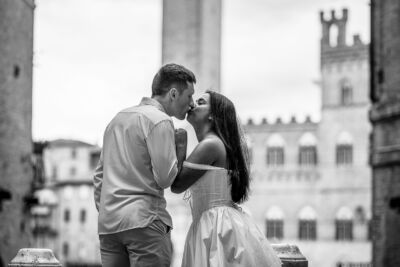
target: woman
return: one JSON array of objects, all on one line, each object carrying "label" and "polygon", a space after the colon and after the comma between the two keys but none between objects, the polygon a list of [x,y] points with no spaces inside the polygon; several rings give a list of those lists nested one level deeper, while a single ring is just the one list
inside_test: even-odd
[{"label": "woman", "polygon": [[282,264],[264,236],[248,216],[237,206],[248,198],[249,184],[249,168],[247,152],[244,137],[240,130],[233,103],[223,95],[212,91],[208,91],[198,99],[196,107],[188,113],[187,120],[193,125],[199,143],[185,162],[181,171],[171,187],[172,192],[179,193],[189,189],[193,221],[186,239],[182,265],[186,267],[223,266],[261,266],[276,267]]}]

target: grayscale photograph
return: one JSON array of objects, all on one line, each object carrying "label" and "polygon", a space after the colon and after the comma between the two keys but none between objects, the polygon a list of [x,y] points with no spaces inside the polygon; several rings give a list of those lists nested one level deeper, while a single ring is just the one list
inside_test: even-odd
[{"label": "grayscale photograph", "polygon": [[33,0],[0,0],[0,267],[243,267],[400,267],[400,0]]}]

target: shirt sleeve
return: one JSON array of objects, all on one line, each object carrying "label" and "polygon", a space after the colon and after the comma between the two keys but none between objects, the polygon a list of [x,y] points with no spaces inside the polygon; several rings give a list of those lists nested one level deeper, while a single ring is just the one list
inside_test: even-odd
[{"label": "shirt sleeve", "polygon": [[101,152],[99,161],[96,168],[94,172],[93,182],[94,186],[94,197],[96,208],[99,211],[100,200],[102,187],[103,177],[103,152]]},{"label": "shirt sleeve", "polygon": [[167,120],[164,120],[155,125],[152,129],[147,137],[146,141],[148,149],[149,154],[151,159],[152,169],[155,180],[160,187],[164,189],[170,186],[173,182],[178,172],[178,162],[176,154],[175,139],[175,131],[172,122]]}]

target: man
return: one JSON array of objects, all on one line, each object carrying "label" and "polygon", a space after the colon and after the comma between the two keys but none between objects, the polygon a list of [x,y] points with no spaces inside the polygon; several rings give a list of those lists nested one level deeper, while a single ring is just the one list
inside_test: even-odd
[{"label": "man", "polygon": [[182,163],[186,156],[186,132],[178,130],[175,132],[171,116],[183,120],[188,112],[194,105],[193,100],[195,76],[191,71],[180,65],[174,64],[167,64],[160,69],[153,79],[151,98],[143,98],[139,105],[121,111],[114,117],[105,130],[101,157],[94,176],[94,191],[96,206],[99,212],[98,225],[102,263],[104,267],[145,266],[170,266],[172,247],[170,232],[172,225],[172,220],[166,209],[166,201],[164,197],[164,189],[170,186],[180,170]]}]

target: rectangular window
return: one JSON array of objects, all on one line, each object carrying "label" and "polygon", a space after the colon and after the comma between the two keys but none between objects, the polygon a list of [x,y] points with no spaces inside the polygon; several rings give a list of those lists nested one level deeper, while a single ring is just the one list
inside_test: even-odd
[{"label": "rectangular window", "polygon": [[336,226],[336,240],[340,240],[347,241],[353,240],[353,224],[352,220],[336,220],[335,224]]},{"label": "rectangular window", "polygon": [[76,158],[77,153],[76,148],[72,148],[71,153],[71,158],[74,159]]},{"label": "rectangular window", "polygon": [[51,176],[53,181],[57,179],[58,171],[58,170],[57,166],[53,166],[52,169],[52,176]]},{"label": "rectangular window", "polygon": [[267,150],[267,165],[271,166],[275,166],[284,165],[284,151],[283,147],[268,147]]},{"label": "rectangular window", "polygon": [[316,240],[316,221],[314,220],[299,220],[299,239],[302,240]]},{"label": "rectangular window", "polygon": [[96,168],[100,158],[100,153],[102,152],[98,151],[93,151],[90,156],[90,166],[93,170],[94,169]]},{"label": "rectangular window", "polygon": [[352,88],[348,86],[343,86],[342,89],[342,93],[341,104],[344,105],[348,105],[352,103]]},{"label": "rectangular window", "polygon": [[67,208],[64,212],[64,220],[65,222],[69,222],[70,220],[70,210],[68,209]]},{"label": "rectangular window", "polygon": [[369,241],[372,241],[373,239],[373,229],[372,220],[368,220],[367,224],[368,230],[368,235],[367,237]]},{"label": "rectangular window", "polygon": [[316,165],[317,163],[317,151],[315,146],[301,146],[299,150],[299,164],[302,165]]},{"label": "rectangular window", "polygon": [[63,243],[63,247],[62,248],[63,254],[64,256],[68,256],[69,252],[69,247],[68,243]]},{"label": "rectangular window", "polygon": [[80,222],[83,223],[86,221],[86,210],[82,209],[80,212]]},{"label": "rectangular window", "polygon": [[344,145],[337,145],[336,150],[336,161],[337,165],[348,165],[352,164],[352,158],[353,149],[352,145],[347,145],[342,144]]},{"label": "rectangular window", "polygon": [[266,234],[267,238],[270,238],[283,239],[283,220],[267,220],[266,223]]}]

